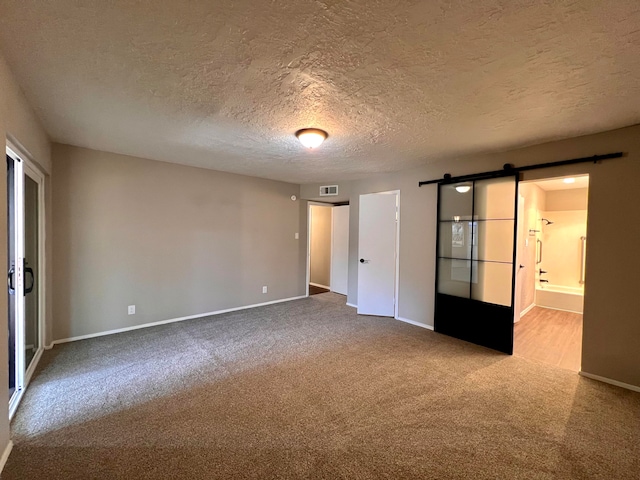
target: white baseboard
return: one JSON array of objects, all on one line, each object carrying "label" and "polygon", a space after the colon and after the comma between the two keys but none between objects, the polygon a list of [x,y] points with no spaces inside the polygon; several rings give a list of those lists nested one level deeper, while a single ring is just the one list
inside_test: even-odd
[{"label": "white baseboard", "polygon": [[425,324],[398,316],[399,317],[395,317],[395,319],[403,322],[433,331],[435,327]]},{"label": "white baseboard", "polygon": [[536,305],[537,304],[533,303],[530,305],[522,311],[521,310],[520,317],[521,317],[525,315],[535,307]]},{"label": "white baseboard", "polygon": [[9,442],[6,447],[1,457],[0,458],[0,475],[5,465],[9,457],[13,447],[13,443],[10,439]]},{"label": "white baseboard", "polygon": [[574,310],[564,309],[552,307],[545,306],[541,305],[536,305],[539,307],[544,309],[548,309],[553,310],[567,312],[572,313],[583,314],[583,312]]},{"label": "white baseboard", "polygon": [[309,285],[315,286],[317,287],[324,288],[328,290],[330,290],[330,286],[323,285],[318,283],[310,282],[309,281]]},{"label": "white baseboard", "polygon": [[243,310],[280,303],[306,298],[308,297],[304,295],[255,304],[246,306],[238,307],[193,315],[171,319],[154,322],[128,327],[85,335],[55,340],[49,346],[44,348],[50,349],[55,345],[65,343],[87,339],[130,331],[139,329],[146,328],[172,323],[216,315]]},{"label": "white baseboard", "polygon": [[616,386],[630,390],[636,392],[640,392],[640,386],[637,386],[629,384],[608,378],[592,374],[580,370],[579,375],[595,380],[610,384]]},{"label": "white baseboard", "polygon": [[357,308],[357,305],[347,302],[346,305],[353,308]]}]

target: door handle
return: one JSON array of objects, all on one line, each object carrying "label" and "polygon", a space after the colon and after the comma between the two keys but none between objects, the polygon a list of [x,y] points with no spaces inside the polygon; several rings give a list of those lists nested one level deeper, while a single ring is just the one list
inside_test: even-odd
[{"label": "door handle", "polygon": [[8,293],[14,293],[15,291],[14,282],[15,268],[16,267],[12,266],[9,271],[8,274],[8,287],[10,292]]},{"label": "door handle", "polygon": [[362,258],[358,261],[361,261],[359,262],[363,264],[365,263],[369,263],[369,260],[366,260]]},{"label": "door handle", "polygon": [[[26,274],[31,274],[31,284],[29,287],[25,287],[24,294],[25,296],[33,291],[33,290],[35,283],[35,278],[33,270],[31,267],[26,267],[25,265],[25,280],[26,278]],[[26,266],[26,261],[25,264]]]}]

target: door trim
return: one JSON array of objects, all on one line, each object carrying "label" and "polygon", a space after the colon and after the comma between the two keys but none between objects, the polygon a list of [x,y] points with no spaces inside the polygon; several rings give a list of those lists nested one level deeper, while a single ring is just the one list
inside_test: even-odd
[{"label": "door trim", "polygon": [[401,214],[400,189],[388,192],[380,192],[383,193],[391,193],[397,195],[396,214],[396,237],[395,260],[395,281],[394,304],[394,318],[399,320],[399,275],[400,243],[400,224]]},{"label": "door trim", "polygon": [[[38,336],[39,346],[28,368],[24,364],[24,351],[19,360],[21,372],[21,388],[14,393],[9,402],[9,419],[12,419],[35,371],[45,348],[46,340],[45,328],[46,324],[45,318],[46,312],[46,279],[47,263],[45,247],[46,243],[45,177],[28,151],[12,138],[7,137],[5,150],[7,155],[19,160],[22,165],[23,182],[25,176],[29,176],[38,185],[38,252],[39,274],[37,279],[38,289]],[[20,222],[24,225],[24,204],[19,209]],[[17,336],[22,338],[21,344],[24,344],[24,332]],[[24,306],[21,312],[24,322]],[[16,388],[18,383],[18,378],[16,378]],[[22,185],[20,190],[25,190]]]},{"label": "door trim", "polygon": [[[333,204],[313,201],[307,201],[307,237],[306,260],[306,271],[305,292],[305,296],[309,298],[310,272],[310,263],[311,231],[311,207],[312,205],[330,208],[334,206]],[[330,257],[330,262],[329,279],[331,279],[331,273],[333,254],[333,248],[331,248]],[[331,230],[333,229],[332,220],[331,223]],[[330,284],[327,288],[330,290]],[[330,214],[334,214],[332,210]],[[331,232],[331,238],[332,236],[332,230]]]}]

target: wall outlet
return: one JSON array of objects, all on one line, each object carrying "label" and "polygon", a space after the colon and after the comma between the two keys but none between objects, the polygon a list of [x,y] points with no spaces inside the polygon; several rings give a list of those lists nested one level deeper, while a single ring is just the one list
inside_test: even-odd
[{"label": "wall outlet", "polygon": [[294,235],[294,237],[297,241],[299,238],[299,233],[296,232]]},{"label": "wall outlet", "polygon": [[128,315],[134,315],[135,313],[135,309],[136,309],[135,305],[129,305],[128,308]]},{"label": "wall outlet", "polygon": [[262,289],[262,293],[265,294],[266,294],[268,290],[267,286],[263,286]]}]

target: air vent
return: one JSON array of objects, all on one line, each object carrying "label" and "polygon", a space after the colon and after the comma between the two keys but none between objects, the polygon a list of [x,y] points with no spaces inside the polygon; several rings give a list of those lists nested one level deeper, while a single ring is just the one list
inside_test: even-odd
[{"label": "air vent", "polygon": [[332,185],[328,186],[321,186],[320,188],[319,195],[322,196],[337,196],[338,194],[338,185]]}]

